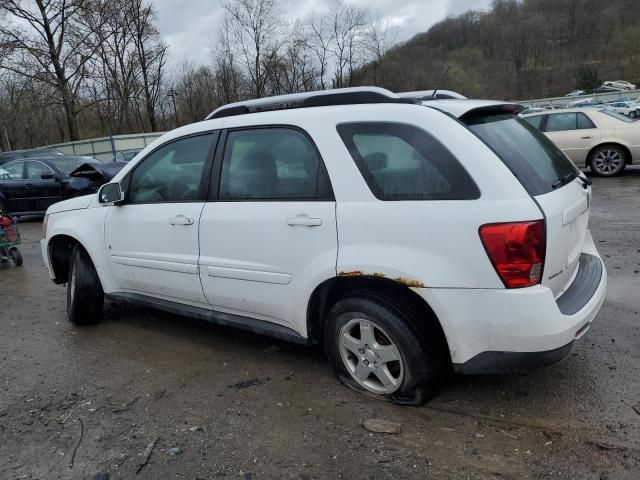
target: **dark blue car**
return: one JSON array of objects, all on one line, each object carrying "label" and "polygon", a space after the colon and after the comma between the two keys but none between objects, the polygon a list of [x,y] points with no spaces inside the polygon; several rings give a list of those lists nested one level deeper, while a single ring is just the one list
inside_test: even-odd
[{"label": "dark blue car", "polygon": [[13,216],[34,215],[42,215],[50,205],[59,201],[77,196],[94,193],[103,184],[110,180],[122,167],[125,163],[113,163],[106,165],[96,160],[85,157],[65,156],[22,159],[7,162],[0,167],[0,207]]}]

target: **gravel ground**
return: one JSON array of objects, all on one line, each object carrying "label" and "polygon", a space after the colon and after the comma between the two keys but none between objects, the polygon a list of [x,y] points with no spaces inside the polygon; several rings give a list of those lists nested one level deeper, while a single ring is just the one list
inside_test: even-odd
[{"label": "gravel ground", "polygon": [[[306,348],[145,309],[107,304],[104,323],[88,328],[75,328],[65,319],[65,288],[50,283],[39,253],[40,220],[22,222],[24,267],[0,266],[0,478],[92,478],[100,472],[114,478],[204,478],[379,479],[490,479],[495,478],[640,479],[640,169],[631,169],[617,179],[595,179],[591,230],[611,277],[607,300],[593,327],[570,358],[557,365],[522,376],[453,376],[438,397],[420,408],[400,407],[352,392],[338,383],[319,349]],[[374,434],[362,428],[361,422],[372,417],[400,423],[400,434]]]}]

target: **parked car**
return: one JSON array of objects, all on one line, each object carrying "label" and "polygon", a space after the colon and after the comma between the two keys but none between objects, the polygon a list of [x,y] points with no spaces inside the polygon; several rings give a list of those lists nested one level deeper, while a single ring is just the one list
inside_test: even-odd
[{"label": "parked car", "polygon": [[0,165],[8,162],[13,160],[27,158],[40,158],[61,156],[65,154],[53,148],[38,148],[40,149],[22,150],[16,150],[12,151],[0,152]]},{"label": "parked car", "polygon": [[578,167],[583,168],[589,167],[594,174],[601,176],[613,176],[619,174],[628,165],[640,160],[640,125],[628,117],[606,108],[595,109],[591,108],[586,109],[568,109],[561,112],[551,112],[524,116],[523,118],[532,125],[546,134]]},{"label": "parked car", "polygon": [[633,119],[636,118],[640,118],[640,104],[630,101],[625,102],[613,102],[606,105],[609,108],[616,112],[627,116]]},{"label": "parked car", "polygon": [[[92,165],[96,168],[100,168],[102,164],[96,160],[88,161],[86,157],[59,156],[55,157],[13,160],[2,165],[2,170],[9,175],[0,177],[0,206],[7,212],[14,216],[35,215],[42,215],[50,205],[65,199],[96,192],[98,187],[111,179],[116,172],[111,175],[104,175],[98,178],[85,175],[84,177],[73,175],[74,170]],[[118,170],[123,166],[120,164]]]},{"label": "parked car", "polygon": [[606,273],[588,229],[591,190],[589,180],[543,135],[518,117],[519,105],[490,101],[436,100],[423,106],[379,88],[357,88],[268,98],[221,107],[202,121],[175,130],[154,141],[96,194],[60,202],[49,208],[44,222],[43,257],[54,282],[67,285],[68,320],[80,325],[100,321],[104,295],[297,342],[323,344],[340,380],[354,387],[405,404],[417,404],[433,395],[450,367],[462,373],[514,372],[550,364],[570,354],[576,341],[588,331],[605,297]]},{"label": "parked car", "polygon": [[131,149],[118,152],[116,155],[111,157],[107,162],[128,162],[134,158],[142,149]]},{"label": "parked car", "polygon": [[630,83],[630,82],[622,80],[617,80],[615,81],[607,81],[603,82],[603,86],[608,87],[612,87],[621,90],[634,90],[636,89],[636,85]]},{"label": "parked car", "polygon": [[611,93],[622,92],[623,90],[619,88],[605,85],[603,85],[591,91],[591,93],[596,93],[594,94],[603,93]]},{"label": "parked car", "polygon": [[423,102],[441,99],[464,99],[468,98],[458,93],[453,91],[445,90],[439,90],[409,91],[411,92],[401,92],[397,94],[400,98],[414,98],[418,99]]},{"label": "parked car", "polygon": [[570,92],[565,95],[565,97],[574,97],[586,95],[588,93],[584,90],[575,90],[571,92]]}]

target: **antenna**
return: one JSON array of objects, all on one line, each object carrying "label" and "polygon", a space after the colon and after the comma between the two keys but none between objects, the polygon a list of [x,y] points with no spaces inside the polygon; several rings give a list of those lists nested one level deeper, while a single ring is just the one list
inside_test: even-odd
[{"label": "antenna", "polygon": [[[438,85],[441,85],[446,77],[451,67],[450,63],[446,68],[443,74],[438,83]],[[432,98],[435,99],[439,88],[438,87],[433,91],[432,96]]]}]

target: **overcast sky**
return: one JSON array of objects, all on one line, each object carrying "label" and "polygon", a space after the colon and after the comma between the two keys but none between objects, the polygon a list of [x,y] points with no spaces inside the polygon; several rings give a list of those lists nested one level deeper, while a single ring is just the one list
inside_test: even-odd
[{"label": "overcast sky", "polygon": [[[153,0],[158,12],[158,26],[161,33],[170,45],[171,64],[174,68],[186,61],[200,64],[209,62],[211,48],[214,44],[219,23],[222,16],[222,0]],[[350,0],[354,3],[376,12],[381,16],[390,18],[397,27],[397,41],[404,41],[416,34],[427,30],[433,24],[451,15],[455,15],[470,9],[486,9],[492,0]],[[305,17],[313,11],[321,8],[325,0],[276,0],[282,4],[282,10],[292,22],[296,19]]]}]

